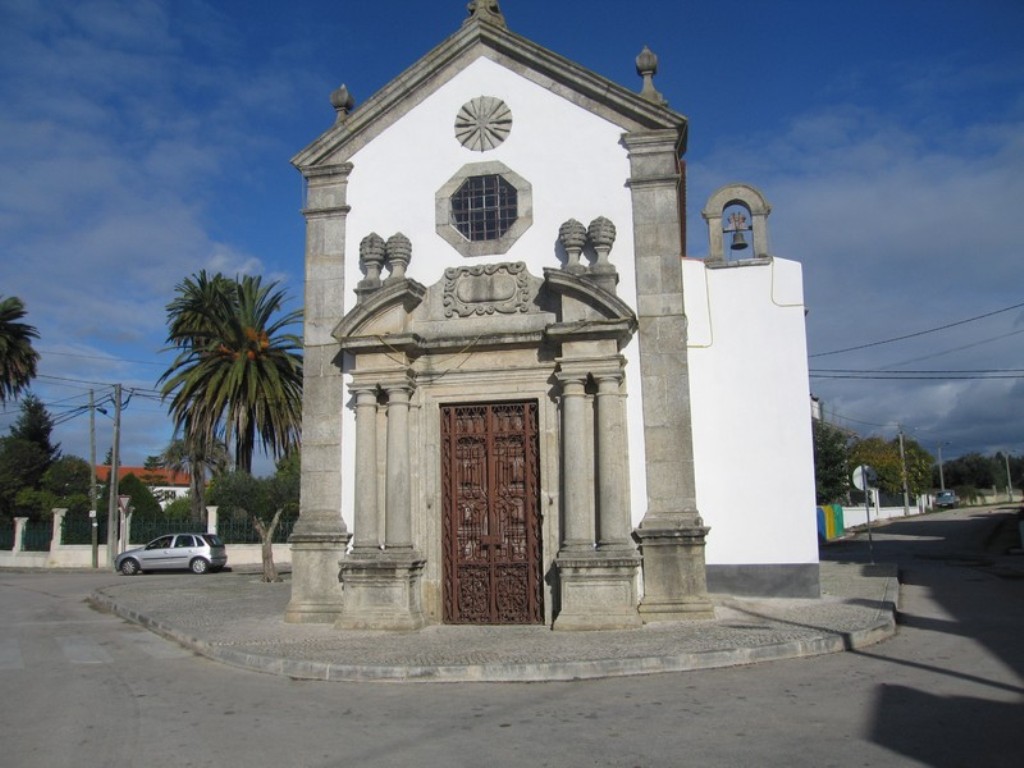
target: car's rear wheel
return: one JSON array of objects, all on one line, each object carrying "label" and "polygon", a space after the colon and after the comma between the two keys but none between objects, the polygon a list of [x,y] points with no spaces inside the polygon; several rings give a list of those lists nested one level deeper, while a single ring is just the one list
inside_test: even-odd
[{"label": "car's rear wheel", "polygon": [[127,576],[137,575],[141,570],[138,562],[134,559],[128,558],[121,563],[120,568],[121,573]]},{"label": "car's rear wheel", "polygon": [[206,574],[210,568],[209,562],[202,558],[196,558],[191,561],[190,566],[191,571],[196,574]]}]

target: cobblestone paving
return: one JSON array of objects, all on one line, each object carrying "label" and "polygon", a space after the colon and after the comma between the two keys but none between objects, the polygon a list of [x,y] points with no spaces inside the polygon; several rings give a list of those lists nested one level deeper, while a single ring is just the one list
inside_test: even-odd
[{"label": "cobblestone paving", "polygon": [[557,666],[568,676],[599,676],[601,671],[620,674],[748,663],[762,659],[804,655],[849,647],[857,633],[864,633],[863,645],[894,632],[893,613],[897,585],[893,570],[869,570],[857,565],[822,563],[823,598],[817,600],[716,598],[715,620],[662,623],[628,631],[556,632],[544,627],[495,627],[433,626],[411,633],[339,630],[329,625],[286,624],[282,619],[290,596],[290,583],[264,584],[252,575],[226,573],[199,578],[191,576],[139,576],[97,593],[94,600],[116,612],[169,635],[211,657],[286,674],[304,664],[313,671],[309,676],[330,675],[331,668],[363,669],[368,677],[404,677],[400,668],[430,670],[432,676],[474,677],[467,669],[502,668],[499,678],[515,679],[517,667],[523,671],[522,679],[538,679]]}]

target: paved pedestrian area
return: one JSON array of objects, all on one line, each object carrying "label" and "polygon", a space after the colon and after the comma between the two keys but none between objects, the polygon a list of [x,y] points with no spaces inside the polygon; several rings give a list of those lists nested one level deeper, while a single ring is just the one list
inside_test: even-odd
[{"label": "paved pedestrian area", "polygon": [[329,625],[286,624],[282,619],[290,596],[291,583],[263,584],[257,574],[227,572],[200,577],[188,575],[147,575],[129,578],[93,593],[92,603],[222,663],[293,678],[329,681],[554,681],[704,669],[837,652],[873,644],[894,634],[899,585],[895,566],[821,562],[821,599],[746,599],[715,595],[715,620],[660,623],[629,631],[555,632],[545,627],[432,626],[413,633],[338,630]]}]

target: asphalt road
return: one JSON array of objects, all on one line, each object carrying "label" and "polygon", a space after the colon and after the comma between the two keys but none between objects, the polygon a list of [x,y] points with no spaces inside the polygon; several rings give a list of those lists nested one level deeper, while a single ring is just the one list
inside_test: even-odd
[{"label": "asphalt road", "polygon": [[[361,684],[298,682],[220,666],[116,618],[93,611],[83,601],[93,589],[121,578],[113,574],[0,572],[0,746],[0,766],[54,768],[198,766],[310,766],[488,766],[641,766],[1024,766],[1024,557],[993,557],[999,541],[984,549],[1001,514],[959,510],[888,525],[873,532],[874,559],[900,562],[903,580],[900,630],[895,638],[862,651],[740,668],[568,683],[498,684]],[[822,557],[864,561],[869,556],[865,539],[827,547]]]}]

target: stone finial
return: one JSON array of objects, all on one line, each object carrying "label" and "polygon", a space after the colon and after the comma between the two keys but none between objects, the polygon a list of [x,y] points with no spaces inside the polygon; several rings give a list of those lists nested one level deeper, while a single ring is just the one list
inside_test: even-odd
[{"label": "stone finial", "polygon": [[565,249],[568,258],[565,270],[570,273],[579,275],[586,271],[585,266],[580,263],[580,256],[586,243],[587,231],[583,224],[574,219],[570,219],[561,225],[559,229],[559,240]]},{"label": "stone finial", "polygon": [[661,93],[656,90],[653,84],[653,78],[658,70],[658,57],[645,45],[642,51],[636,58],[636,66],[637,72],[643,79],[643,84],[640,96],[660,106],[665,106],[667,102]]},{"label": "stone finial", "polygon": [[507,25],[498,3],[497,0],[471,0],[467,6],[469,17],[464,23],[468,23],[475,19],[495,25],[507,29]]},{"label": "stone finial", "polygon": [[602,216],[591,221],[588,230],[588,237],[597,255],[597,260],[590,270],[590,278],[601,287],[610,292],[615,293],[618,277],[617,270],[609,261],[609,254],[616,239],[616,228],[610,220]]},{"label": "stone finial", "polygon": [[385,281],[386,284],[406,279],[406,269],[410,263],[412,247],[409,239],[400,232],[388,238],[385,246],[386,254],[386,264],[391,273]]},{"label": "stone finial", "polygon": [[336,122],[342,122],[355,106],[355,100],[345,84],[342,84],[330,94],[330,101],[337,114]]},{"label": "stone finial", "polygon": [[375,233],[371,233],[361,240],[359,248],[359,259],[360,267],[366,277],[357,284],[356,292],[360,297],[380,288],[382,283],[380,276],[385,258],[385,241]]},{"label": "stone finial", "polygon": [[597,266],[605,265],[610,266],[608,256],[616,239],[616,228],[610,220],[602,216],[591,221],[588,230],[588,236],[598,256]]}]

